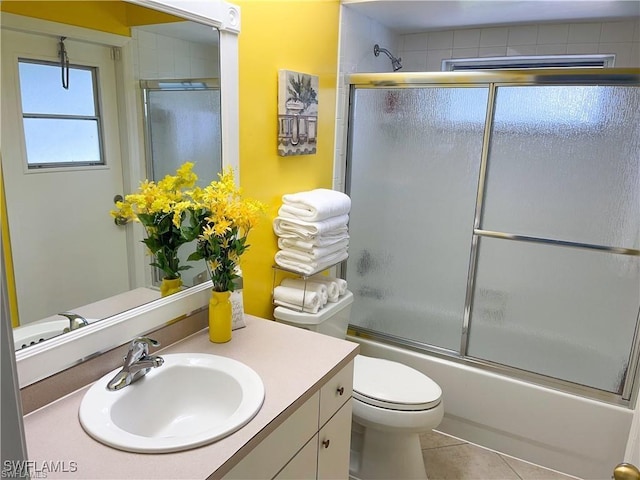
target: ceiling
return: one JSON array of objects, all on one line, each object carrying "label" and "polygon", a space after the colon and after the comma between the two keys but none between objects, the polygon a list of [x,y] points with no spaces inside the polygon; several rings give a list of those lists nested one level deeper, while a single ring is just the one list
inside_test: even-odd
[{"label": "ceiling", "polygon": [[640,0],[527,0],[523,1],[509,0],[448,0],[444,1],[434,0],[342,0],[343,4],[371,18],[398,33],[411,33],[431,30],[491,26],[520,23],[562,22],[569,21],[589,21],[597,19],[627,19],[640,16]]}]

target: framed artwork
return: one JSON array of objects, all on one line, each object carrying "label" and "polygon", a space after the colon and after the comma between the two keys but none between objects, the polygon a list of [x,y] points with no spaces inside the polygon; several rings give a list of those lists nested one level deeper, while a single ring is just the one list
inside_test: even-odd
[{"label": "framed artwork", "polygon": [[278,155],[283,156],[316,154],[318,118],[318,100],[317,96],[319,81],[317,76],[286,70],[279,70],[278,93]]}]

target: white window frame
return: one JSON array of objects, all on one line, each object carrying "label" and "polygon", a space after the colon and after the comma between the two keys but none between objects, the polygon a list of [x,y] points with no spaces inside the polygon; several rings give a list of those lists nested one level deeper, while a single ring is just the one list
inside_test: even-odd
[{"label": "white window frame", "polygon": [[585,55],[557,55],[535,56],[514,56],[474,58],[447,59],[443,60],[441,70],[446,71],[501,69],[555,68],[613,68],[615,61],[615,54],[589,54]]}]

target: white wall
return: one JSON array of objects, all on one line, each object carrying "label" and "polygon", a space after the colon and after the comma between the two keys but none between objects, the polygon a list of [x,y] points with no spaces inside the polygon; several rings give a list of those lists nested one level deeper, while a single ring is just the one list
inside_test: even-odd
[{"label": "white wall", "polygon": [[134,41],[134,67],[136,74],[136,79],[175,79],[198,78],[217,78],[219,74],[219,68],[218,49],[212,45],[187,41],[146,31],[135,27],[132,31],[132,37]]},{"label": "white wall", "polygon": [[440,71],[442,59],[506,56],[568,54],[616,54],[615,67],[640,67],[640,22],[637,18],[630,21],[578,23],[546,24],[535,24],[482,28],[447,30],[408,34],[399,37],[399,54],[402,58],[403,71]]}]

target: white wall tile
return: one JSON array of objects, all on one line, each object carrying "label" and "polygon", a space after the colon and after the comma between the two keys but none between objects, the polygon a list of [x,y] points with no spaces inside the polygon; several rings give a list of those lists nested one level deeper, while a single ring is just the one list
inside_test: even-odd
[{"label": "white wall tile", "polygon": [[427,49],[427,45],[428,33],[421,33],[419,34],[409,34],[403,36],[403,51],[419,51]]},{"label": "white wall tile", "polygon": [[480,47],[479,49],[478,56],[483,58],[488,57],[497,57],[506,56],[507,52],[507,46],[492,46],[490,47]]},{"label": "white wall tile", "polygon": [[452,58],[477,58],[479,54],[479,47],[473,48],[454,48],[452,52]]},{"label": "white wall tile", "polygon": [[462,29],[460,30],[455,30],[453,40],[453,48],[461,48],[478,47],[480,43],[480,39],[481,29]]},{"label": "white wall tile", "polygon": [[537,45],[536,50],[536,55],[552,55],[567,54],[567,46],[566,42],[561,44],[547,44]]},{"label": "white wall tile", "polygon": [[538,26],[538,44],[558,44],[567,43],[568,38],[569,26],[568,24],[547,24]]},{"label": "white wall tile", "polygon": [[416,52],[407,52],[403,53],[402,57],[403,71],[412,71],[416,72],[423,71],[427,70],[427,51]]},{"label": "white wall tile", "polygon": [[577,23],[569,25],[568,43],[574,44],[581,43],[598,43],[600,40],[600,36],[602,24],[600,23]]},{"label": "white wall tile", "polygon": [[567,54],[594,54],[598,53],[599,45],[598,43],[585,43],[571,44],[571,43],[567,45]]},{"label": "white wall tile", "polygon": [[442,67],[442,59],[450,59],[452,54],[452,49],[443,49],[441,50],[430,50],[427,52],[426,67],[426,71],[441,71]]},{"label": "white wall tile", "polygon": [[481,29],[480,43],[480,47],[502,46],[506,46],[508,38],[509,30],[507,27],[496,27],[492,28],[485,28]]},{"label": "white wall tile", "polygon": [[521,26],[517,26],[509,27],[508,36],[508,46],[527,45],[534,45],[537,43],[538,29],[537,25],[523,25]]},{"label": "white wall tile", "polygon": [[137,36],[139,48],[144,49],[153,49],[157,48],[157,35],[143,30],[137,30]]},{"label": "white wall tile", "polygon": [[635,24],[633,42],[636,43],[640,43],[640,21],[637,21]]},{"label": "white wall tile", "polygon": [[507,56],[525,56],[536,55],[537,45],[518,45],[514,46],[507,46]]},{"label": "white wall tile", "polygon": [[608,43],[629,42],[633,41],[635,27],[635,23],[630,21],[623,22],[607,22],[602,24],[602,27],[600,39],[600,43]]},{"label": "white wall tile", "polygon": [[430,32],[428,35],[427,45],[429,50],[438,50],[449,49],[453,47],[453,42],[454,32],[449,30],[445,31]]}]

